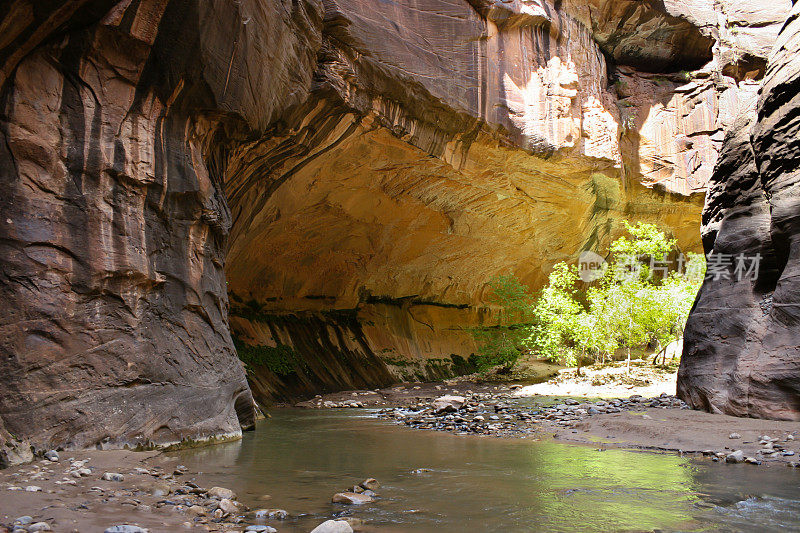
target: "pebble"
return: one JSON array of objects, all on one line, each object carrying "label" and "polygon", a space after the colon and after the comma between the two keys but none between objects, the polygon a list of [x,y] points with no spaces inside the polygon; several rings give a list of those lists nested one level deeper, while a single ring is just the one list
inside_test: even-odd
[{"label": "pebble", "polygon": [[41,487],[33,485],[29,485],[31,486],[26,486],[24,490],[27,492],[42,492],[43,489]]},{"label": "pebble", "polygon": [[734,433],[736,432],[732,433],[731,433],[728,438],[731,439],[740,439],[741,437],[742,436],[738,433]]},{"label": "pebble", "polygon": [[[510,396],[504,393],[475,393],[467,391],[466,396],[460,397],[466,399],[460,408],[443,400],[453,396],[444,396],[428,402],[421,400],[409,407],[382,409],[377,415],[382,418],[389,418],[416,429],[422,429],[501,436],[525,436],[536,431],[539,423],[546,420],[568,429],[587,417],[605,413],[617,413],[627,410],[641,410],[643,403],[651,407],[688,409],[687,405],[675,396],[663,395],[649,400],[636,395],[628,399],[616,399],[582,403],[570,397],[555,405],[525,407],[518,404],[504,403]],[[652,418],[643,414],[644,419]],[[494,414],[486,412],[493,409]]]},{"label": "pebble", "polygon": [[50,531],[52,530],[50,526],[47,522],[38,522],[28,526],[27,529],[28,532],[31,533],[43,531]]},{"label": "pebble", "polygon": [[245,532],[256,532],[273,533],[277,533],[277,529],[266,525],[250,525],[245,528]]},{"label": "pebble", "polygon": [[122,524],[124,525],[116,525],[105,529],[104,533],[148,533],[149,530],[133,525]]},{"label": "pebble", "polygon": [[107,472],[102,475],[101,479],[106,481],[119,482],[124,482],[124,475],[119,473],[113,472]]},{"label": "pebble", "polygon": [[51,451],[47,451],[44,455],[45,458],[52,462],[57,462],[59,461],[59,457],[58,453],[54,450],[49,450]]}]

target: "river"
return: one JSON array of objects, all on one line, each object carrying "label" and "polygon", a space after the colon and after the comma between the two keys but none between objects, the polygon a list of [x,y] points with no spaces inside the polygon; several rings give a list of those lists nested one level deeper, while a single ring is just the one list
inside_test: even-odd
[{"label": "river", "polygon": [[[370,411],[278,409],[239,442],[171,453],[192,470],[198,470],[237,492],[241,501],[254,508],[283,508],[294,516],[285,522],[268,522],[282,532],[308,532],[317,524],[341,512],[367,521],[368,531],[391,532],[653,531],[728,531],[800,530],[800,471],[780,466],[729,465],[672,454],[596,449],[549,440],[484,438],[414,430],[377,420]],[[356,507],[330,504],[331,495],[372,476],[382,482],[377,503]]]}]

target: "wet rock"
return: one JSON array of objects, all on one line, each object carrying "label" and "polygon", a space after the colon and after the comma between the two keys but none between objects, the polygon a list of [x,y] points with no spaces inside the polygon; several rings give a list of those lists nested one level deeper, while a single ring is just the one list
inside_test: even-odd
[{"label": "wet rock", "polygon": [[187,514],[200,517],[205,516],[207,513],[205,508],[198,505],[194,505],[187,508],[186,511]]},{"label": "wet rock", "polygon": [[160,483],[151,486],[150,491],[151,495],[158,498],[162,498],[172,493],[172,489],[168,484],[164,483]]},{"label": "wet rock", "polygon": [[247,532],[272,533],[277,533],[277,529],[270,526],[264,525],[250,525],[245,528],[246,533]]},{"label": "wet rock", "polygon": [[332,503],[337,503],[349,505],[359,505],[373,502],[375,500],[371,496],[364,494],[359,494],[351,492],[336,493],[332,498]]},{"label": "wet rock", "polygon": [[207,491],[207,495],[212,498],[234,500],[238,498],[235,492],[229,489],[221,487],[213,487]]},{"label": "wet rock", "polygon": [[148,533],[148,530],[134,525],[122,524],[124,525],[116,525],[105,529],[103,533]]},{"label": "wet rock", "polygon": [[353,528],[347,521],[341,520],[329,520],[319,525],[310,532],[313,533],[353,533]]},{"label": "wet rock", "polygon": [[287,511],[280,509],[263,509],[255,511],[255,517],[261,519],[284,520],[288,518],[289,514]]},{"label": "wet rock", "polygon": [[45,458],[52,462],[57,462],[59,461],[59,457],[58,453],[54,450],[49,450],[51,451],[47,451],[44,455]]},{"label": "wet rock", "polygon": [[380,483],[374,478],[367,478],[359,484],[363,489],[370,490],[376,490],[380,487]]},{"label": "wet rock", "polygon": [[436,399],[432,402],[431,406],[435,413],[452,412],[456,411],[462,407],[465,403],[467,399],[462,396],[446,395]]},{"label": "wet rock", "polygon": [[234,500],[223,498],[218,502],[218,508],[227,514],[235,514],[244,512],[248,509],[244,505]]},{"label": "wet rock", "polygon": [[744,462],[745,458],[744,454],[742,450],[737,450],[732,453],[726,455],[725,460],[728,463],[740,463]]}]

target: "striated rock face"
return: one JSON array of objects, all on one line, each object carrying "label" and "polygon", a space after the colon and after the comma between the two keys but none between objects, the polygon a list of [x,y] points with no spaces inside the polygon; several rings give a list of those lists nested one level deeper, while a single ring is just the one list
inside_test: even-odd
[{"label": "striated rock face", "polygon": [[[223,146],[228,135],[263,126],[275,119],[275,110],[301,98],[293,89],[309,84],[321,18],[314,6],[303,4],[288,12],[272,2],[250,2],[251,32],[243,23],[245,16],[234,2],[74,2],[56,9],[54,3],[16,1],[4,15],[2,111],[0,126],[0,177],[4,194],[0,202],[1,300],[0,415],[9,434],[38,447],[166,443],[189,439],[236,436],[254,421],[253,400],[229,335],[227,294],[223,267],[231,218],[221,185],[224,163],[213,150]],[[276,53],[253,56],[236,50],[246,44],[253,49],[275,49]],[[274,92],[265,96],[261,89],[268,81]]]},{"label": "striated rock face", "polygon": [[[796,59],[800,49],[800,4],[796,4],[773,49],[756,111],[742,117],[725,140],[720,161],[714,171],[703,216],[703,238],[710,264],[721,264],[713,270],[718,274],[704,283],[688,322],[678,384],[679,395],[694,407],[741,416],[800,420],[800,354],[797,339],[797,330],[800,313],[797,282],[800,227],[797,216],[800,206],[800,65]],[[736,259],[741,253],[745,258],[760,257],[759,269],[740,278]]]},{"label": "striated rock face", "polygon": [[[467,328],[497,320],[486,304],[486,282],[510,269],[535,289],[554,263],[606,245],[618,232],[622,217],[654,221],[671,230],[685,249],[699,248],[696,230],[701,198],[724,131],[754,93],[759,61],[780,6],[767,13],[715,3],[702,9],[666,2],[415,0],[378,3],[355,0],[78,0],[66,3],[15,0],[0,7],[0,173],[4,194],[0,202],[0,329],[0,440],[38,447],[137,444],[236,435],[253,420],[253,401],[228,326],[241,349],[254,351],[249,377],[260,400],[341,387],[381,384],[400,378],[439,377],[467,369],[475,347]],[[720,21],[742,19],[737,41],[724,37]],[[754,59],[724,59],[725,51],[747,51]]]}]

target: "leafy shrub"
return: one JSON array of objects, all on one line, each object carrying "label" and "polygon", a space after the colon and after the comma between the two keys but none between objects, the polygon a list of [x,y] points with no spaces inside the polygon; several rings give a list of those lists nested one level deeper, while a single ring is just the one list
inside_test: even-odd
[{"label": "leafy shrub", "polygon": [[248,372],[252,371],[254,367],[264,367],[278,375],[283,376],[296,372],[298,368],[303,368],[305,363],[296,351],[290,345],[278,344],[277,346],[251,345],[246,344],[237,338],[233,337],[234,344],[236,348],[238,356],[248,367]]},{"label": "leafy shrub", "polygon": [[665,266],[667,255],[676,251],[676,241],[669,238],[653,224],[638,223],[634,225],[624,222],[629,235],[615,240],[610,247],[611,260],[602,277],[583,291],[579,291],[578,269],[563,262],[555,265],[546,285],[535,299],[528,293],[527,288],[512,276],[500,276],[492,282],[493,300],[503,308],[506,321],[501,327],[478,330],[476,337],[482,342],[481,353],[486,365],[513,364],[521,352],[526,351],[572,366],[584,357],[604,360],[613,356],[617,350],[643,346],[654,345],[663,351],[670,342],[682,337],[686,320],[705,273],[705,258],[699,254],[688,254],[684,272],[661,270],[661,277],[651,271],[650,264]]}]

